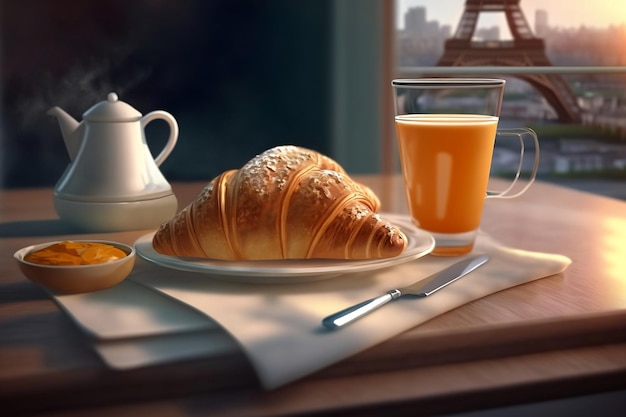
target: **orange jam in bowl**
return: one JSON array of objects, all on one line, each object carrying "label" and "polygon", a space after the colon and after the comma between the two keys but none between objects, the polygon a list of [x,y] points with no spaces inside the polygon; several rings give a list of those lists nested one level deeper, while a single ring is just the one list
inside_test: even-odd
[{"label": "orange jam in bowl", "polygon": [[101,290],[115,286],[128,277],[134,267],[136,252],[133,246],[111,241],[62,241],[30,246],[17,251],[14,256],[22,273],[29,279],[53,291],[67,293],[80,293]]},{"label": "orange jam in bowl", "polygon": [[24,260],[28,262],[46,265],[88,265],[108,262],[123,258],[128,254],[116,246],[104,243],[90,242],[62,241],[32,252],[25,256]]}]

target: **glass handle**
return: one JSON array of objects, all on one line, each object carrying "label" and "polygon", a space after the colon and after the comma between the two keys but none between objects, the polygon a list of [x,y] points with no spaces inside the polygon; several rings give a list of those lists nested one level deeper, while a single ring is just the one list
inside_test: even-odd
[{"label": "glass handle", "polygon": [[[520,142],[520,157],[517,171],[513,180],[508,188],[500,192],[487,190],[486,198],[515,198],[525,193],[535,180],[538,169],[540,155],[538,138],[535,132],[529,128],[516,128],[514,129],[502,129],[498,130],[497,134],[503,136],[511,136],[518,137]],[[511,193],[520,178],[524,163],[526,153],[525,148],[524,136],[529,136],[533,139],[535,151],[535,154],[532,171],[528,181],[521,190],[512,194]]]}]

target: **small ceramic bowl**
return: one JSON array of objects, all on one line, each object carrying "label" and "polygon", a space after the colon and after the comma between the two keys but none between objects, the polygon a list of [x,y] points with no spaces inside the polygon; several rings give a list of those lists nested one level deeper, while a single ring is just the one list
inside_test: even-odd
[{"label": "small ceramic bowl", "polygon": [[122,243],[102,240],[75,240],[79,242],[101,243],[112,245],[124,251],[127,255],[123,258],[109,262],[99,264],[66,266],[44,265],[25,261],[24,257],[31,252],[39,250],[59,242],[50,242],[26,247],[15,252],[14,256],[22,272],[28,279],[56,292],[69,293],[81,293],[101,290],[115,286],[127,278],[134,266],[136,255],[134,247]]}]

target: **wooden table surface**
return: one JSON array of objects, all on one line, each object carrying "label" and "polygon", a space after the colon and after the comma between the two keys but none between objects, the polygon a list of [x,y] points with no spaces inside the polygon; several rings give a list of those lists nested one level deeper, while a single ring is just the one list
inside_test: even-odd
[{"label": "wooden table surface", "polygon": [[[433,415],[626,389],[626,203],[539,182],[517,200],[487,200],[481,228],[505,244],[522,249],[564,254],[574,261],[565,272],[482,298],[436,318],[378,346],[306,378],[272,392],[261,391],[245,358],[238,352],[218,357],[125,371],[107,370],[84,336],[44,291],[22,276],[12,258],[14,251],[29,245],[53,240],[97,238],[132,243],[147,231],[91,234],[74,233],[58,220],[53,208],[51,189],[0,190],[0,406],[2,415],[24,414],[94,416],[105,415],[197,416],[356,415],[379,415],[382,411],[399,415]],[[383,202],[383,211],[407,212],[399,176],[365,176],[356,178],[371,186]],[[181,208],[198,195],[203,183],[172,184]],[[144,261],[137,259],[136,271],[145,267]]]}]

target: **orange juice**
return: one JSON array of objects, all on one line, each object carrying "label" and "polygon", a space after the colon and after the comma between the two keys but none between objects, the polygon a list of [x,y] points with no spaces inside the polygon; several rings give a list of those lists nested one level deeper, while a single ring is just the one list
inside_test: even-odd
[{"label": "orange juice", "polygon": [[395,118],[404,178],[407,192],[407,199],[412,216],[420,228],[437,233],[463,233],[476,230],[480,222],[488,181],[498,120],[496,116],[476,115],[436,114],[412,114],[399,116]]}]

